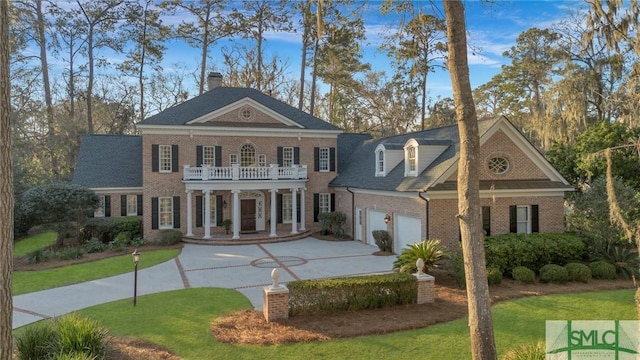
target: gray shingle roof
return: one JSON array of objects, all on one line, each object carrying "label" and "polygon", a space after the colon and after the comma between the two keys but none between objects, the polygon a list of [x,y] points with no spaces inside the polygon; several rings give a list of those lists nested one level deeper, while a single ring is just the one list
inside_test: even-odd
[{"label": "gray shingle roof", "polygon": [[[377,190],[400,191],[424,191],[433,185],[435,180],[445,171],[456,162],[459,149],[459,138],[457,124],[423,131],[370,140],[366,142],[353,152],[342,172],[331,182],[331,186],[350,187]],[[380,144],[390,144],[389,148],[398,148],[397,144],[404,144],[412,137],[421,144],[444,145],[450,146],[437,158],[417,177],[404,177],[404,159],[383,177],[375,177],[375,149]],[[478,122],[480,135],[485,132],[500,119],[495,119]]]},{"label": "gray shingle roof", "polygon": [[72,182],[90,188],[133,187],[142,187],[143,182],[142,175],[142,137],[129,135],[105,135],[87,134],[83,136]]},{"label": "gray shingle roof", "polygon": [[227,87],[217,87],[200,95],[143,120],[139,122],[139,125],[183,125],[190,121],[222,108],[245,98],[249,98],[277,112],[306,129],[323,130],[341,130],[335,126],[263,93],[255,89]]},{"label": "gray shingle roof", "polygon": [[337,143],[338,151],[338,174],[348,165],[350,157],[354,151],[366,141],[372,139],[372,136],[368,134],[348,133],[342,133],[338,135]]}]

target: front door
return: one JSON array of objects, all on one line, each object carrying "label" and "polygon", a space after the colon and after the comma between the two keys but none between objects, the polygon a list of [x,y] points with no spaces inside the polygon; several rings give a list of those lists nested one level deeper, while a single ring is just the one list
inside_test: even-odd
[{"label": "front door", "polygon": [[256,199],[241,199],[241,232],[256,232]]}]

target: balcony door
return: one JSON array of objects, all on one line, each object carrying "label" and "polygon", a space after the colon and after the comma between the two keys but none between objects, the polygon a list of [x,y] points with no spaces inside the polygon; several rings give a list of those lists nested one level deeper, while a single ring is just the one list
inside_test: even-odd
[{"label": "balcony door", "polygon": [[241,199],[240,203],[241,203],[241,225],[240,232],[256,232],[256,199]]}]

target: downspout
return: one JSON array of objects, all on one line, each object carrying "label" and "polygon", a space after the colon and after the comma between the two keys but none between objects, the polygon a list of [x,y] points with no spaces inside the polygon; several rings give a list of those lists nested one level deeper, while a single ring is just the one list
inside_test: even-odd
[{"label": "downspout", "polygon": [[419,197],[423,199],[425,202],[426,225],[426,231],[425,233],[426,237],[424,238],[428,239],[430,238],[429,235],[429,218],[430,206],[429,199],[422,196],[423,192],[418,192]]},{"label": "downspout", "polygon": [[355,196],[354,192],[349,189],[349,187],[346,187],[346,189],[352,196],[352,205],[351,209],[352,215],[352,237],[355,241],[356,227],[356,221],[357,219],[355,217]]}]

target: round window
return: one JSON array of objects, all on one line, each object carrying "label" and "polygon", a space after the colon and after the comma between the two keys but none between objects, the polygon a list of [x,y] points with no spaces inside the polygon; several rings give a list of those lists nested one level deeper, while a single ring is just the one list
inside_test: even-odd
[{"label": "round window", "polygon": [[508,171],[509,167],[509,162],[506,158],[502,157],[494,157],[489,160],[488,165],[489,170],[494,174],[503,174]]},{"label": "round window", "polygon": [[252,114],[251,110],[247,109],[243,109],[241,113],[242,118],[246,120],[247,120],[251,119],[252,115]]}]

